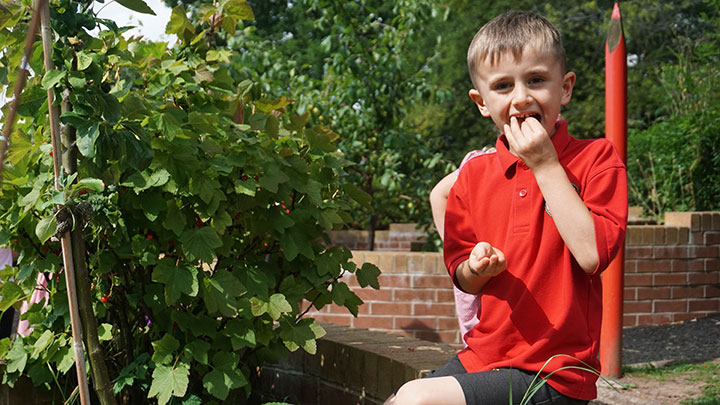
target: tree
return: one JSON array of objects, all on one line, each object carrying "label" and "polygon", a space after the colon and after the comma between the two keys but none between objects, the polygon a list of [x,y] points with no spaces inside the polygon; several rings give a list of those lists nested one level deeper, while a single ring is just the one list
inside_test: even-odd
[{"label": "tree", "polygon": [[[226,31],[233,33],[241,21],[253,18],[252,8],[243,0],[229,0],[200,7],[196,19],[188,19],[182,5],[174,8],[167,32],[179,36],[178,46],[123,38],[113,21],[96,19],[84,1],[60,0],[51,4],[51,22],[56,39],[52,53],[57,69],[43,73],[40,47],[28,62],[37,75],[27,82],[0,189],[0,244],[10,246],[19,253],[18,265],[0,272],[3,289],[0,311],[18,304],[34,290],[37,273],[54,274],[48,285],[49,305],[36,304],[23,316],[34,330],[26,338],[0,340],[0,356],[9,360],[1,369],[3,383],[12,385],[23,374],[37,385],[57,384],[73,365],[63,273],[53,233],[66,225],[84,233],[93,307],[116,391],[124,403],[142,403],[153,397],[161,404],[174,400],[192,403],[229,399],[242,404],[252,392],[255,367],[301,348],[313,354],[324,331],[314,320],[303,316],[310,302],[318,309],[333,302],[356,314],[361,301],[340,279],[353,272],[362,286],[377,286],[378,269],[371,265],[355,266],[346,247],[327,247],[326,230],[341,227],[352,203],[339,176],[350,163],[336,148],[337,135],[322,125],[308,125],[308,117],[283,112],[293,95],[268,99],[262,88],[241,70],[241,57],[221,46]],[[52,89],[65,106],[61,120],[66,129],[75,132],[78,157],[77,174],[64,177],[60,193],[53,189],[45,89]],[[22,0],[0,11],[1,66],[18,67],[22,61],[21,40],[28,23],[30,1]],[[122,2],[137,11],[145,11],[143,1]],[[77,212],[77,206],[92,207],[92,215]],[[12,88],[12,77],[1,75],[2,83]],[[64,220],[59,213],[68,210],[75,214]],[[101,29],[95,37],[86,31],[97,26]]]}]

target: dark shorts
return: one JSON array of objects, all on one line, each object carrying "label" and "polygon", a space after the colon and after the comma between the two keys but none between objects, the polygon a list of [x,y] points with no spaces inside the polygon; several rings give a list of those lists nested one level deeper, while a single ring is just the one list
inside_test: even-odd
[{"label": "dark shorts", "polygon": [[[509,404],[510,393],[512,390],[512,404],[520,404],[537,373],[518,369],[505,368],[484,372],[468,373],[462,365],[457,356],[454,356],[445,366],[430,373],[426,378],[449,376],[454,377],[459,383],[463,390],[467,405],[484,404]],[[575,405],[586,404],[589,402],[568,397],[560,393],[548,384],[543,384],[527,403],[537,405],[558,404]],[[535,382],[540,382],[540,377]]]}]

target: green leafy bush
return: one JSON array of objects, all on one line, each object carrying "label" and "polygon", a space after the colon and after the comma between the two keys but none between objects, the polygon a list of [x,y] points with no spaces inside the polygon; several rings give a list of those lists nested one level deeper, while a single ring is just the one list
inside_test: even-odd
[{"label": "green leafy bush", "polygon": [[[59,243],[50,238],[59,226],[81,227],[85,218],[84,234],[93,308],[115,393],[124,403],[144,403],[153,397],[160,403],[212,403],[217,400],[243,403],[251,394],[256,367],[300,348],[312,354],[324,330],[312,319],[303,316],[310,302],[318,309],[333,302],[356,314],[361,301],[341,280],[354,272],[361,285],[377,287],[378,268],[368,264],[356,269],[346,247],[329,247],[325,231],[336,228],[349,219],[350,195],[366,201],[356,186],[340,183],[339,176],[350,163],[335,147],[339,136],[327,127],[308,125],[308,114],[287,116],[282,110],[291,100],[265,98],[259,86],[244,75],[236,54],[217,45],[253,14],[245,0],[228,0],[201,7],[196,21],[190,21],[181,5],[173,10],[167,32],[179,36],[179,46],[123,38],[113,22],[95,18],[85,3],[61,0],[51,2],[55,69],[42,75],[42,49],[38,43],[29,64],[37,75],[29,80],[24,93],[0,192],[0,242],[20,253],[16,266],[0,272],[3,291],[0,311],[19,303],[33,292],[38,273],[51,274],[48,305],[34,304],[23,317],[34,330],[26,337],[0,340],[0,357],[8,361],[0,369],[3,384],[11,384],[24,374],[36,385],[58,385],[74,364],[68,306]],[[52,89],[62,105],[63,132],[75,136],[79,161],[76,173],[63,175],[60,192],[54,189],[45,89]],[[4,43],[0,66],[20,66],[23,35],[28,26],[30,1],[7,4],[8,13],[0,12],[0,43]],[[78,206],[92,207],[92,215],[79,213]],[[95,37],[85,31],[98,25],[101,29]],[[12,88],[12,78],[2,77],[2,83]],[[63,158],[71,163],[70,148]]]}]

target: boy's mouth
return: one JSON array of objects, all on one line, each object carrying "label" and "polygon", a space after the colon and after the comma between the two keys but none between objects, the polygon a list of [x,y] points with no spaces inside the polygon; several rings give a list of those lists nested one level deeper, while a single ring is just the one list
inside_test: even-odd
[{"label": "boy's mouth", "polygon": [[529,113],[525,114],[521,114],[513,116],[518,120],[518,125],[522,125],[522,124],[526,119],[530,118],[534,118],[539,122],[541,122],[541,115],[538,113]]}]

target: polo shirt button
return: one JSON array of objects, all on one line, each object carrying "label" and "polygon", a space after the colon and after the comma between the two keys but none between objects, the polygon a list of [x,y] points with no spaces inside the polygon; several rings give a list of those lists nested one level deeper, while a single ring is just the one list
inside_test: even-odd
[{"label": "polo shirt button", "polygon": [[523,188],[519,191],[519,195],[522,199],[523,198],[527,195],[527,190]]},{"label": "polo shirt button", "polygon": [[522,161],[519,162],[519,167],[524,170],[528,170],[530,168]]}]

